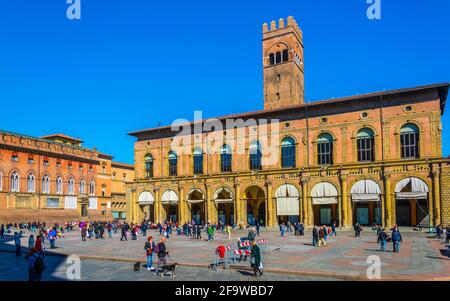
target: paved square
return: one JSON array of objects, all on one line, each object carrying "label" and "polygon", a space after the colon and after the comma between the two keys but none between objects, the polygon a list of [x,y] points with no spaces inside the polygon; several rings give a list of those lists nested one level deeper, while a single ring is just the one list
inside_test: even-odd
[{"label": "paved square", "polygon": [[[260,280],[366,280],[368,267],[367,258],[372,255],[379,256],[381,263],[381,280],[450,280],[450,261],[447,246],[427,233],[411,232],[404,232],[400,253],[393,253],[391,244],[388,244],[388,251],[380,252],[375,233],[368,228],[360,238],[354,238],[352,232],[338,232],[338,236],[327,239],[328,246],[319,248],[311,246],[311,236],[308,230],[306,237],[291,236],[284,240],[280,238],[278,232],[266,230],[262,231],[260,238],[268,238],[270,243],[263,248],[263,263],[267,275]],[[57,240],[57,250],[46,250],[49,254],[74,255],[80,256],[85,273],[81,278],[85,280],[154,280],[147,271],[132,273],[132,263],[142,258],[144,254],[145,237],[139,236],[137,241],[120,241],[118,233],[111,239],[82,241],[78,231],[66,234],[66,238]],[[232,245],[236,250],[237,238],[247,234],[246,230],[234,231],[230,242],[223,233],[216,233],[216,241],[196,240],[182,236],[172,236],[166,243],[172,259],[180,264],[177,280],[249,280],[249,263],[238,264],[229,271],[214,272],[207,269],[208,265],[214,261],[216,247],[220,245]],[[11,252],[15,249],[13,243],[10,238],[0,243],[1,259],[9,268],[0,274],[0,280],[16,280],[27,279],[23,274],[26,269],[25,260],[16,258]],[[46,256],[46,261],[50,262],[52,267],[45,279],[54,280],[64,280],[67,267],[64,256]],[[152,231],[147,234],[158,238],[158,233]],[[26,245],[28,237],[24,237],[22,245]],[[10,271],[16,271],[10,275]]]}]

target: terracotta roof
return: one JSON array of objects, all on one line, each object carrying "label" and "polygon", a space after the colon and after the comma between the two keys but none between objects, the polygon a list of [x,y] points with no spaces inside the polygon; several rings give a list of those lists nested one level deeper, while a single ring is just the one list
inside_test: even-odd
[{"label": "terracotta roof", "polygon": [[[441,83],[439,84],[434,84],[401,89],[391,90],[358,95],[333,99],[324,100],[305,103],[304,104],[288,106],[283,108],[267,110],[261,110],[244,113],[228,115],[215,118],[219,120],[234,119],[243,118],[243,119],[256,116],[262,114],[269,114],[292,110],[295,110],[312,107],[320,105],[325,105],[334,104],[351,101],[356,101],[383,96],[386,96],[411,92],[437,88],[439,92],[441,100],[441,110],[443,114],[450,84],[450,83]],[[131,136],[137,137],[141,134],[154,132],[158,132],[164,130],[171,129],[171,126],[162,126],[164,127],[151,128],[128,133]],[[182,125],[202,123],[208,119],[204,119],[198,121],[181,124]]]},{"label": "terracotta roof", "polygon": [[116,162],[112,162],[112,167],[124,168],[125,169],[134,170],[134,165],[126,163]]},{"label": "terracotta roof", "polygon": [[48,135],[40,137],[42,139],[60,138],[67,140],[68,140],[81,143],[84,142],[81,139],[72,137],[64,134],[51,134],[53,135]]}]

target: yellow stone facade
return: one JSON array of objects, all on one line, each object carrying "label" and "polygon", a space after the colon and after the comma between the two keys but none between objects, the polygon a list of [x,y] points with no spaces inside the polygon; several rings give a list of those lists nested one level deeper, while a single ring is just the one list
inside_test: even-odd
[{"label": "yellow stone facade", "polygon": [[[131,221],[140,223],[144,218],[159,222],[171,219],[181,223],[196,220],[247,225],[257,220],[269,227],[274,227],[287,220],[302,221],[308,226],[332,222],[344,227],[350,227],[357,221],[364,224],[378,223],[388,227],[396,223],[414,226],[429,214],[429,224],[450,223],[450,160],[442,157],[442,127],[441,120],[450,84],[439,84],[308,103],[303,103],[303,92],[287,93],[281,92],[279,102],[272,97],[279,80],[280,91],[290,90],[284,81],[295,82],[303,90],[303,77],[298,77],[298,70],[290,73],[292,63],[299,64],[299,52],[303,64],[303,46],[296,50],[297,35],[302,34],[295,20],[291,19],[286,25],[280,21],[279,28],[263,26],[264,69],[265,83],[270,85],[270,99],[265,98],[265,110],[216,118],[224,126],[227,120],[257,120],[257,124],[219,130],[206,130],[187,135],[182,151],[177,153],[176,174],[170,174],[169,155],[174,149],[174,141],[182,134],[168,126],[129,133],[138,139],[134,146],[135,164],[135,181],[127,183],[127,197],[131,205]],[[277,141],[277,153],[282,154],[282,143],[287,136],[295,142],[295,166],[283,167],[281,155],[274,161],[263,156],[261,170],[250,170],[250,155],[251,143],[256,140]],[[362,129],[369,129],[373,134],[372,159],[368,161],[359,159],[359,135]],[[368,181],[380,191],[371,194],[376,196],[376,201],[360,201],[354,189],[361,181]],[[417,129],[416,156],[409,158],[405,150],[404,129],[408,125]],[[286,46],[289,54],[286,62],[270,64],[269,50],[281,43]],[[231,158],[231,171],[222,172],[220,147],[225,144],[233,145]],[[330,163],[324,164],[318,160],[323,134],[331,138]],[[202,173],[194,172],[195,150],[200,148],[202,152]],[[263,119],[278,120],[276,130],[268,131],[258,121]],[[328,186],[336,194],[318,196],[317,191]],[[299,212],[296,216],[279,215],[288,202],[290,212]],[[188,123],[189,128],[206,127],[207,121]],[[289,186],[293,194],[280,198],[280,190]],[[207,143],[213,140],[223,141],[213,147]],[[263,152],[270,152],[269,146],[262,143]],[[151,157],[151,174],[148,168]]]}]

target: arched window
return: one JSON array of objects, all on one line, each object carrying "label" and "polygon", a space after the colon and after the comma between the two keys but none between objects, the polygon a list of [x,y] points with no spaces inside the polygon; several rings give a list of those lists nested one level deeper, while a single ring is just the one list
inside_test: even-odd
[{"label": "arched window", "polygon": [[282,140],[281,147],[281,152],[282,168],[295,168],[296,166],[296,148],[294,139],[290,137],[287,137]]},{"label": "arched window", "polygon": [[17,172],[13,172],[11,176],[11,180],[10,187],[11,192],[19,192],[20,188],[20,180],[19,176]]},{"label": "arched window", "polygon": [[289,58],[288,50],[286,49],[287,50],[283,50],[282,56],[282,60],[283,62],[287,62]]},{"label": "arched window", "polygon": [[232,159],[231,148],[230,146],[225,144],[226,145],[223,145],[220,151],[221,165],[221,172],[231,172],[232,170]]},{"label": "arched window", "polygon": [[318,156],[318,164],[321,165],[329,165],[333,164],[333,139],[331,135],[327,133],[322,133],[318,138],[317,144]]},{"label": "arched window", "polygon": [[27,178],[27,192],[32,193],[36,192],[35,191],[35,176],[33,174],[29,174]]},{"label": "arched window", "polygon": [[75,188],[74,190],[75,184],[75,182],[73,178],[71,178],[73,177],[69,178],[68,185],[68,194],[70,195],[74,195],[75,193]]},{"label": "arched window", "polygon": [[42,193],[49,194],[50,192],[50,177],[49,179],[48,175],[44,175],[42,179]]},{"label": "arched window", "polygon": [[86,182],[83,180],[80,181],[79,192],[82,196],[83,195],[85,194],[85,190]]},{"label": "arched window", "polygon": [[262,154],[261,149],[261,145],[259,141],[253,141],[250,145],[249,152],[250,150],[250,169],[253,170],[260,170],[262,169],[261,162]]},{"label": "arched window", "polygon": [[282,62],[282,56],[281,52],[277,52],[276,55],[276,62],[274,63],[279,64]]},{"label": "arched window", "polygon": [[177,155],[174,151],[170,151],[168,156],[169,170],[169,176],[176,176],[177,174]]},{"label": "arched window", "polygon": [[11,187],[10,187],[12,192],[19,192],[20,188],[20,181],[19,174],[17,172],[13,172],[11,176]]},{"label": "arched window", "polygon": [[89,189],[89,195],[91,196],[95,196],[96,192],[96,186],[94,181],[93,180],[90,182]]},{"label": "arched window", "polygon": [[146,178],[152,178],[153,176],[153,156],[151,154],[147,154],[145,157],[145,168]]},{"label": "arched window", "polygon": [[359,130],[357,134],[357,151],[358,161],[361,162],[370,161],[374,161],[374,133],[371,129],[367,128],[362,128],[364,129]]},{"label": "arched window", "polygon": [[269,57],[269,61],[270,65],[274,65],[275,63],[275,55],[272,53],[270,53]]},{"label": "arched window", "polygon": [[194,151],[193,156],[194,170],[194,174],[203,174],[203,153],[202,149],[199,148],[195,148]]},{"label": "arched window", "polygon": [[44,157],[43,161],[43,165],[45,166],[49,166],[49,158],[48,157]]},{"label": "arched window", "polygon": [[63,194],[63,181],[61,177],[57,177],[56,182],[56,193],[59,194]]},{"label": "arched window", "polygon": [[410,123],[403,126],[400,131],[401,156],[402,159],[419,158],[419,128],[415,125]]}]

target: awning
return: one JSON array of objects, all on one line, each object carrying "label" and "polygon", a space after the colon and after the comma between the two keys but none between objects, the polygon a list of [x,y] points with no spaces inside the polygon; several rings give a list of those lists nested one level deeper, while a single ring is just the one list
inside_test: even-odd
[{"label": "awning", "polygon": [[290,184],[286,184],[279,187],[276,192],[277,210],[277,216],[298,216],[300,211],[299,210],[299,199],[300,195],[298,189],[294,185]]},{"label": "awning", "polygon": [[[200,203],[205,202],[205,198],[203,193],[200,189],[194,188],[189,191],[187,195],[188,196],[187,201],[190,203]],[[195,195],[201,198],[196,198],[192,199],[193,195]]]},{"label": "awning", "polygon": [[221,204],[230,203],[234,203],[234,195],[232,191],[228,188],[226,187],[222,187],[217,190],[214,195],[214,199],[215,203]]},{"label": "awning", "polygon": [[155,201],[153,195],[148,191],[144,191],[140,193],[138,201],[140,205],[149,205],[154,204]]},{"label": "awning", "polygon": [[380,201],[381,190],[379,186],[375,181],[371,180],[360,180],[353,185],[351,189],[351,194],[353,203],[354,202],[361,202],[376,201]]},{"label": "awning", "polygon": [[410,177],[402,180],[398,183],[395,189],[396,197],[398,199],[426,199],[428,196],[429,189],[427,184],[423,180],[414,177]]},{"label": "awning", "polygon": [[337,190],[333,184],[326,182],[322,182],[317,184],[316,184],[311,191],[311,195],[313,199],[313,205],[333,204],[337,204],[337,198],[338,194]]},{"label": "awning", "polygon": [[166,190],[162,195],[162,196],[161,200],[163,204],[177,204],[179,201],[178,195],[172,190]]}]

